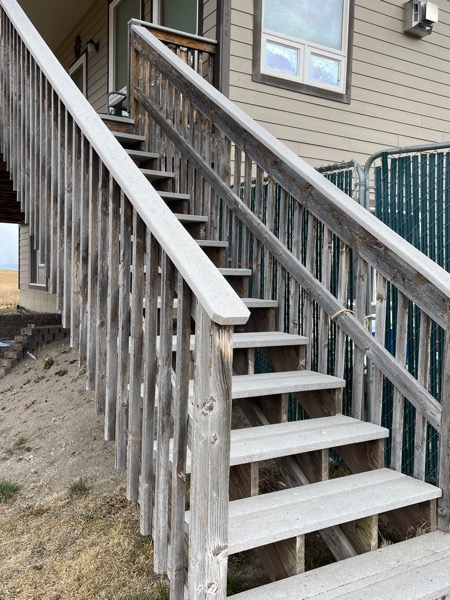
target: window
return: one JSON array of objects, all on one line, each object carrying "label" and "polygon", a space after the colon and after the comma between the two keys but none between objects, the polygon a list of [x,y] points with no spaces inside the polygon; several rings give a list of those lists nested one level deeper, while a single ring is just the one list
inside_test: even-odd
[{"label": "window", "polygon": [[350,73],[351,27],[353,12],[353,0],[255,0],[255,18],[254,79],[261,82],[297,90],[316,95],[348,101]]},{"label": "window", "polygon": [[153,21],[160,25],[187,33],[198,34],[199,12],[198,0],[154,0],[153,5]]},{"label": "window", "polygon": [[141,0],[113,0],[109,6],[109,91],[118,91],[126,88],[128,76],[128,22],[133,18],[141,19]]}]

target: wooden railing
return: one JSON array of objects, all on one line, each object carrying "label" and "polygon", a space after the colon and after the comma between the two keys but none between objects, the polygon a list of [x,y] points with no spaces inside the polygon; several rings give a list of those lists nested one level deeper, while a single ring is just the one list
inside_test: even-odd
[{"label": "wooden railing", "polygon": [[[195,500],[191,530],[190,560],[196,561],[199,580],[208,572],[209,585],[223,592],[209,596],[222,598],[226,587],[229,456],[231,405],[232,326],[246,322],[250,313],[105,126],[49,50],[15,0],[0,0],[0,148],[10,170],[27,223],[45,262],[50,293],[56,292],[65,327],[71,328],[71,344],[80,348],[80,365],[87,369],[89,389],[95,389],[98,413],[105,413],[105,439],[116,439],[116,466],[127,469],[127,498],[139,500],[141,507],[141,532],[155,536],[155,569],[161,572],[167,570],[169,531],[171,535],[172,569],[174,582],[184,573],[179,557],[183,546],[185,501],[188,406],[192,406],[191,452],[197,468],[189,487]],[[174,467],[170,481],[169,454],[171,415],[174,421]],[[176,369],[172,368],[173,313],[177,322]],[[192,363],[190,341],[192,316],[195,323],[195,350]],[[193,388],[189,389],[189,379],[193,377]],[[171,514],[167,506],[171,495]]]},{"label": "wooden railing", "polygon": [[[444,369],[440,402],[429,393],[427,387],[430,346],[430,323],[445,329],[448,349],[450,276],[350,199],[194,73],[189,70],[146,30],[133,25],[131,40],[136,77],[130,88],[136,116],[143,129],[150,130],[162,146],[169,149],[172,163],[180,172],[181,191],[193,191],[193,211],[209,215],[211,237],[230,240],[230,264],[253,268],[252,290],[254,296],[279,299],[279,326],[309,336],[317,354],[317,370],[343,376],[345,341],[350,339],[354,350],[351,415],[381,423],[383,382],[389,381],[394,387],[391,467],[400,470],[403,444],[403,422],[406,405],[411,404],[415,410],[413,429],[416,450],[414,474],[423,479],[427,457],[427,428],[432,427],[439,432],[440,448],[439,485],[444,489],[439,511],[439,527],[449,530],[450,491],[449,486],[449,368]],[[415,378],[405,368],[407,309],[416,307],[420,329],[419,377]],[[386,288],[388,284],[399,292],[397,346],[393,353],[385,346]],[[367,326],[366,294],[369,266],[376,272],[376,323],[374,336]],[[375,367],[373,401],[366,403],[363,373],[368,363]],[[356,285],[355,299],[349,306],[349,284]],[[319,327],[312,331],[313,316],[319,314]],[[335,341],[332,348],[329,343],[332,327]],[[227,161],[231,149],[233,161]]]}]

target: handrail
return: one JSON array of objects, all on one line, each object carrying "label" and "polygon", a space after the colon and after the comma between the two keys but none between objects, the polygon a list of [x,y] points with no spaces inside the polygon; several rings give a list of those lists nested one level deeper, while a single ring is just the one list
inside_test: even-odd
[{"label": "handrail", "polygon": [[284,188],[351,248],[357,249],[361,257],[376,268],[387,279],[395,282],[399,289],[404,293],[442,327],[446,328],[448,320],[448,300],[450,296],[450,275],[379,221],[363,207],[348,200],[348,196],[326,179],[229,100],[222,95],[195,73],[183,68],[168,49],[141,27],[131,26],[145,43],[156,50],[159,56],[155,56],[155,65],[175,87],[179,77],[183,77],[187,91],[196,89],[191,95],[192,103],[228,136],[231,141],[241,145],[246,154],[256,161],[272,178]]},{"label": "handrail", "polygon": [[16,30],[27,45],[31,54],[45,76],[65,105],[70,114],[137,211],[149,229],[167,253],[204,308],[210,319],[219,324],[241,324],[247,322],[249,311],[192,238],[186,231],[122,147],[113,137],[88,101],[81,93],[40,36],[24,12],[14,0],[1,0],[0,3]]}]

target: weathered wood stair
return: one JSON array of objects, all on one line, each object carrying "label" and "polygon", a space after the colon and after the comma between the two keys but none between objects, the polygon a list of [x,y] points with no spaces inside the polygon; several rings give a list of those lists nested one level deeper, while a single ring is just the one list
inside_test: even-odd
[{"label": "weathered wood stair", "polygon": [[[237,595],[243,599],[268,597],[279,598],[313,598],[303,591],[304,582],[316,581],[311,574],[297,575],[304,570],[304,535],[314,532],[334,532],[339,544],[350,544],[352,557],[347,559],[342,580],[353,570],[352,561],[360,562],[365,574],[379,561],[379,552],[361,557],[360,553],[377,548],[378,514],[397,515],[403,510],[397,529],[405,532],[404,522],[423,532],[436,528],[436,501],[441,495],[440,489],[383,467],[383,443],[388,434],[387,429],[337,414],[340,406],[340,393],[345,383],[342,379],[304,369],[304,351],[309,339],[274,330],[275,318],[266,316],[259,322],[252,317],[244,328],[240,327],[233,337],[236,375],[232,377],[232,399],[239,402],[253,427],[231,430],[230,456],[229,554],[256,549],[271,579],[283,579],[267,587]],[[162,187],[160,195],[174,211],[178,219],[189,231],[253,312],[262,309],[269,312],[278,309],[275,301],[245,297],[249,291],[245,281],[251,276],[251,269],[225,268],[227,241],[205,239],[209,218],[189,212],[190,196],[178,192],[173,186],[175,174],[157,169],[160,154],[138,149],[145,138],[132,133],[132,122],[127,120],[128,130],[114,133],[153,184]],[[258,495],[258,466],[260,461],[284,459],[284,470],[292,468],[299,473],[286,479],[294,483],[295,487]],[[341,453],[354,473],[338,479],[327,479],[330,449]],[[291,393],[315,418],[306,421],[286,422],[286,400]],[[255,348],[273,358],[277,372],[254,373]],[[289,348],[294,351],[296,370],[285,370],[292,359],[284,361],[281,354]],[[332,565],[317,575],[325,591],[328,573],[335,573],[337,568]],[[331,582],[324,597],[320,591],[320,598],[335,598],[336,582]],[[189,450],[184,468],[186,475],[191,473],[191,455]],[[410,554],[414,554],[414,541],[410,540],[407,547]],[[406,556],[402,562],[407,573],[411,567]],[[417,552],[427,544],[417,538]],[[105,119],[111,129],[117,128],[117,122]],[[187,532],[190,524],[190,510],[185,515]],[[195,351],[195,335],[189,341],[191,351]],[[194,401],[192,381],[190,387],[190,406]],[[172,351],[177,350],[177,337],[173,336]],[[171,441],[170,462],[173,471],[173,445]],[[348,598],[359,598],[359,592],[352,591]],[[427,564],[426,577],[435,568]],[[357,585],[365,586],[363,573]],[[325,398],[312,405],[325,393]]]}]

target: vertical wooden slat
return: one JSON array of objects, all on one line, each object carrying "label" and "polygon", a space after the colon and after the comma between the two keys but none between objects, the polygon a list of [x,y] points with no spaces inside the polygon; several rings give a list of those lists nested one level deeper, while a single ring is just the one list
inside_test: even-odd
[{"label": "vertical wooden slat", "polygon": [[[362,419],[364,415],[364,350],[355,345],[353,368],[352,393],[352,417],[358,419]],[[357,261],[356,286],[355,309],[355,315],[360,323],[365,323],[366,309],[367,286],[368,268],[367,262],[359,257]]]},{"label": "vertical wooden slat", "polygon": [[[403,434],[404,422],[404,406],[405,400],[398,389],[394,388],[393,401],[392,434],[392,445],[391,468],[401,472],[402,466]],[[402,366],[406,366],[407,337],[408,327],[408,299],[400,292],[398,292],[397,326],[396,333],[396,345],[395,356]]]},{"label": "vertical wooden slat", "polygon": [[[238,267],[239,235],[240,221],[238,215],[234,215],[232,222],[232,239],[231,243],[232,261],[230,266],[234,267]],[[233,184],[235,194],[240,196],[241,177],[242,161],[242,154],[241,149],[237,146],[234,147],[234,161]]]},{"label": "vertical wooden slat", "polygon": [[[417,379],[426,391],[429,384],[430,344],[431,319],[422,311],[420,317],[419,351],[418,358]],[[426,445],[427,437],[427,421],[417,409],[416,413],[415,428],[414,477],[421,480],[425,480],[425,471],[427,447]]]},{"label": "vertical wooden slat", "polygon": [[[327,374],[328,368],[329,334],[329,316],[321,308],[320,313],[318,339],[318,359],[317,368],[319,372]],[[324,227],[322,240],[323,244],[322,249],[322,284],[328,291],[330,288],[331,272],[332,234],[330,230],[326,227]]]},{"label": "vertical wooden slat", "polygon": [[201,307],[198,307],[196,316],[195,368],[193,422],[192,474],[191,479],[191,507],[189,537],[189,600],[225,600],[227,587],[229,475],[231,412],[232,338],[234,328],[227,326],[221,327],[211,322]]},{"label": "vertical wooden slat", "polygon": [[[262,267],[261,258],[261,242],[254,236],[253,242],[252,291],[253,297],[261,298],[262,284],[262,275],[261,271]],[[261,220],[263,215],[264,176],[264,171],[257,165],[256,174],[255,201],[254,210],[255,215]]]},{"label": "vertical wooden slat", "polygon": [[[309,213],[308,218],[307,243],[306,254],[306,268],[310,273],[314,273],[315,261],[316,236],[317,232],[317,219]],[[305,293],[303,312],[303,335],[308,337],[311,342],[313,329],[313,302],[309,294]],[[310,343],[309,351],[307,352],[305,368],[309,370],[312,364],[313,343]]]},{"label": "vertical wooden slat", "polygon": [[144,366],[143,393],[142,439],[141,473],[139,498],[141,507],[140,518],[140,530],[142,535],[151,535],[153,527],[153,513],[155,488],[154,483],[154,417],[156,402],[157,357],[158,300],[159,284],[158,267],[159,247],[155,238],[147,230],[146,253],[145,317],[145,327],[143,345]]},{"label": "vertical wooden slat", "polygon": [[99,177],[100,161],[95,151],[91,148],[90,156],[89,175],[90,179],[89,184],[90,189],[89,194],[89,255],[88,278],[88,323],[87,346],[87,389],[91,390],[95,390],[96,345],[97,327],[98,275],[98,225],[99,181]]},{"label": "vertical wooden slat", "polygon": [[[51,216],[50,225],[50,254],[49,267],[50,271],[49,276],[49,292],[53,294],[57,294],[57,286],[58,280],[57,267],[59,251],[58,244],[58,215],[59,197],[58,193],[59,187],[59,151],[58,147],[59,141],[59,126],[60,120],[59,116],[60,106],[55,91],[51,96],[51,110],[52,114],[51,133],[51,183],[50,196],[51,194],[50,205]],[[83,178],[87,172],[84,167],[82,171]],[[87,199],[87,194],[82,200]]]},{"label": "vertical wooden slat", "polygon": [[[73,180],[72,237],[71,243],[72,253],[72,286],[70,330],[71,347],[78,347],[80,340],[81,291],[80,286],[80,267],[81,263],[80,244],[80,236],[81,230],[80,226],[81,206],[82,202],[81,191],[82,172],[81,157],[81,133],[77,125],[73,121],[73,133],[72,138],[73,148],[72,153],[73,165],[72,170]],[[48,257],[47,264],[50,262],[50,257]]]},{"label": "vertical wooden slat", "polygon": [[131,239],[132,225],[132,205],[122,192],[121,198],[120,247],[119,270],[119,318],[120,326],[118,344],[118,389],[116,411],[116,469],[122,469],[126,468],[127,444],[127,429],[129,369],[130,369],[129,354],[130,320],[130,287],[131,257],[132,243]]},{"label": "vertical wooden slat", "polygon": [[98,213],[97,232],[98,239],[97,250],[98,263],[97,268],[97,288],[96,339],[95,391],[96,409],[97,414],[105,414],[106,378],[107,340],[107,307],[109,272],[108,249],[108,229],[110,204],[109,197],[109,176],[106,168],[101,162],[99,175],[98,204],[97,209]]},{"label": "vertical wooden slat", "polygon": [[[349,256],[349,248],[344,242],[340,241],[339,268],[338,290],[337,294],[338,302],[344,306],[347,306],[348,282]],[[337,326],[336,330],[335,353],[335,358],[334,375],[340,378],[344,378],[345,360],[345,335],[341,328]]]},{"label": "vertical wooden slat", "polygon": [[137,501],[139,492],[139,478],[141,447],[141,425],[142,421],[141,404],[142,358],[143,332],[144,273],[145,231],[145,224],[134,209],[133,212],[132,289],[131,311],[130,324],[130,385],[128,415],[127,468],[127,499]]},{"label": "vertical wooden slat", "polygon": [[116,181],[110,175],[109,183],[108,238],[108,275],[106,332],[107,340],[105,403],[105,440],[109,441],[115,439],[116,419],[116,401],[118,392],[117,385],[118,357],[119,313],[119,260],[120,238],[120,189]]},{"label": "vertical wooden slat", "polygon": [[177,344],[176,351],[176,373],[174,407],[174,434],[172,468],[171,536],[170,585],[171,598],[183,600],[184,595],[184,553],[185,541],[184,537],[186,493],[186,465],[188,434],[188,412],[190,363],[191,291],[179,275],[178,280]]},{"label": "vertical wooden slat", "polygon": [[64,265],[65,261],[64,232],[65,202],[65,165],[66,111],[60,100],[58,100],[59,107],[58,112],[58,138],[57,142],[58,156],[58,175],[57,180],[58,184],[57,197],[57,260],[56,264],[57,274],[57,304],[59,309],[63,310],[64,288]]},{"label": "vertical wooden slat", "polygon": [[[381,274],[377,273],[376,280],[376,310],[375,337],[378,342],[384,345],[386,322],[386,304],[387,284],[386,280]],[[371,417],[371,421],[376,424],[380,425],[382,417],[383,397],[383,374],[380,369],[374,367],[374,382],[373,407]]]},{"label": "vertical wooden slat", "polygon": [[66,133],[65,137],[64,164],[64,187],[64,204],[63,227],[63,254],[62,258],[63,268],[63,302],[62,321],[63,327],[70,328],[72,273],[72,219],[73,197],[73,180],[72,176],[73,162],[72,156],[73,148],[72,142],[73,132],[73,121],[67,110],[65,112],[65,129]]},{"label": "vertical wooden slat", "polygon": [[164,252],[161,263],[161,302],[160,325],[159,385],[159,396],[157,430],[156,484],[155,493],[155,509],[154,560],[155,570],[158,574],[167,570],[168,548],[168,514],[169,463],[170,421],[171,411],[172,379],[172,348],[173,326],[174,276],[174,266]]},{"label": "vertical wooden slat", "polygon": [[79,343],[79,358],[80,368],[86,368],[87,364],[88,340],[88,325],[89,319],[88,315],[89,299],[89,280],[90,212],[90,177],[89,172],[91,151],[89,143],[83,135],[80,141],[80,163],[81,167],[80,178],[80,190],[81,194],[80,201],[80,222],[79,261],[80,259],[79,270],[80,308]]},{"label": "vertical wooden slat", "polygon": [[443,491],[442,496],[438,502],[438,526],[441,531],[450,532],[450,333],[450,306],[447,307],[448,321],[446,329],[445,346],[444,366],[443,366],[441,402],[442,406],[440,439],[439,470],[439,476],[438,485]]}]

